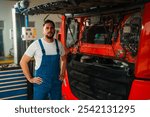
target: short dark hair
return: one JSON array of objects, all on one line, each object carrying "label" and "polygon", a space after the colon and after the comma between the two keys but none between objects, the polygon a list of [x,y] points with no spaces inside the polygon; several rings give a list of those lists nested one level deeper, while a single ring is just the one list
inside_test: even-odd
[{"label": "short dark hair", "polygon": [[43,24],[43,26],[48,23],[51,23],[54,27],[55,29],[55,23],[51,20],[47,19],[49,20],[45,20]]}]

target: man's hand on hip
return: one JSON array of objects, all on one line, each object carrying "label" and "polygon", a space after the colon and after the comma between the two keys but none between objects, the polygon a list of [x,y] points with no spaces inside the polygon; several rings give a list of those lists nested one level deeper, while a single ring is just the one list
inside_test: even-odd
[{"label": "man's hand on hip", "polygon": [[43,78],[38,77],[34,77],[30,79],[29,82],[32,83],[39,84],[39,85],[43,82],[42,79]]}]

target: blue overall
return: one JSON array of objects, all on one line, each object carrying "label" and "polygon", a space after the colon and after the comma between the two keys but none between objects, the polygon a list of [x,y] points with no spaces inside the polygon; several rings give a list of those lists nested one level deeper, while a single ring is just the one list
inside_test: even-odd
[{"label": "blue overall", "polygon": [[34,84],[33,95],[33,99],[36,100],[42,100],[47,99],[56,100],[60,100],[61,98],[61,81],[59,80],[60,66],[60,56],[59,52],[58,43],[56,39],[55,40],[57,54],[55,55],[47,55],[45,54],[45,50],[43,45],[41,39],[38,40],[42,51],[42,59],[40,67],[35,72],[35,77],[39,77],[42,78],[43,81],[42,84],[38,85],[40,84]]}]

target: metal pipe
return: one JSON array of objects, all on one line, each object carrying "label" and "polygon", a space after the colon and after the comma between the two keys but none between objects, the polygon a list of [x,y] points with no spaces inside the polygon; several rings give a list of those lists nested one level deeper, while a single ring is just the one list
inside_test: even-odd
[{"label": "metal pipe", "polygon": [[25,15],[25,27],[29,27],[29,19],[28,15]]},{"label": "metal pipe", "polygon": [[12,10],[12,14],[13,28],[13,35],[14,39],[13,37],[14,49],[14,63],[17,64],[18,64],[18,53],[17,49],[18,47],[17,42],[18,44],[17,39],[17,33],[16,20],[16,10],[14,7]]}]

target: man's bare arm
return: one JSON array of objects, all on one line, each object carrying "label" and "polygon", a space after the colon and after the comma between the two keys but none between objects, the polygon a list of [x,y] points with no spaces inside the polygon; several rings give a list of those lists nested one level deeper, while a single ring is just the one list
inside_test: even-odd
[{"label": "man's bare arm", "polygon": [[65,55],[61,57],[61,67],[60,76],[60,80],[63,80],[64,78],[65,71],[66,67],[66,55]]},{"label": "man's bare arm", "polygon": [[26,55],[23,55],[23,56],[20,62],[20,65],[22,69],[25,76],[30,83],[34,83],[41,84],[42,80],[40,77],[34,78],[32,76],[29,70],[29,68],[28,64],[31,59],[32,58]]}]

